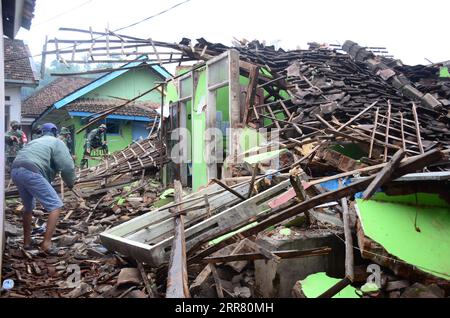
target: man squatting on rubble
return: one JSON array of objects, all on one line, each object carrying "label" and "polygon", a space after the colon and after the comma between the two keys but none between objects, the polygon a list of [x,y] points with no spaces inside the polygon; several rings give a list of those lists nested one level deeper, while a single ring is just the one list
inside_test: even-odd
[{"label": "man squatting on rubble", "polygon": [[95,149],[101,149],[106,155],[108,152],[108,147],[106,137],[106,131],[107,127],[105,124],[101,124],[97,129],[90,131],[86,138],[84,148],[84,154],[83,158],[81,162],[81,167],[87,167],[88,163],[87,156],[91,156],[91,149],[97,150]]},{"label": "man squatting on rubble", "polygon": [[52,188],[51,182],[59,171],[66,185],[71,189],[75,181],[75,170],[74,163],[68,149],[62,140],[57,138],[57,127],[51,123],[42,124],[42,137],[32,141],[25,146],[18,154],[12,165],[11,177],[18,190],[24,206],[23,217],[24,247],[27,249],[31,248],[32,243],[31,238],[31,228],[32,212],[35,207],[35,199],[39,201],[48,213],[47,229],[44,235],[44,239],[40,246],[41,250],[52,255],[57,254],[57,250],[51,245],[51,239],[55,230],[63,205],[63,203],[53,187]]}]

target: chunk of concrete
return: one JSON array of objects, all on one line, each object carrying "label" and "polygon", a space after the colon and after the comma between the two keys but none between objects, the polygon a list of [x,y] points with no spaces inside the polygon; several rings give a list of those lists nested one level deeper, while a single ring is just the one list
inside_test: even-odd
[{"label": "chunk of concrete", "polygon": [[334,232],[324,229],[302,230],[291,228],[293,234],[288,237],[272,233],[268,233],[259,237],[256,243],[270,251],[289,250],[302,250],[328,246],[333,250],[329,254],[324,255],[291,259],[284,259],[278,264],[271,260],[255,260],[255,288],[260,291],[262,296],[267,298],[286,297],[291,297],[291,292],[295,283],[311,274],[319,272],[325,272],[329,275],[335,277],[344,277],[345,254],[344,245],[335,235],[344,235],[339,231]]}]

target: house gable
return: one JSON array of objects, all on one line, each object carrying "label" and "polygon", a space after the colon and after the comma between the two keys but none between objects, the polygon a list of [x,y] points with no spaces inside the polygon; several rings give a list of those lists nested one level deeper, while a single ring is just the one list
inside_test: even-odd
[{"label": "house gable", "polygon": [[[133,74],[133,72],[138,70],[141,68],[132,68],[146,62],[144,61],[136,61],[127,64],[122,67],[127,67],[126,69],[118,70],[107,74],[101,77],[89,84],[72,93],[60,100],[54,104],[54,108],[59,109],[74,101],[79,98],[84,97],[88,97],[87,93],[88,94],[100,88],[102,89],[95,94],[98,94],[105,89],[105,84],[106,84],[116,79],[121,78],[121,75],[129,73]],[[149,66],[159,74],[161,79],[165,79],[164,70],[165,69],[159,68],[159,69],[154,66]],[[125,85],[123,80],[121,79],[116,83],[112,84],[117,85],[121,82],[123,83],[120,85]],[[102,98],[113,98],[106,96],[102,96]],[[142,59],[146,57],[144,56],[139,58]],[[113,93],[117,94],[117,90]],[[152,87],[148,87],[147,90],[151,88]],[[117,96],[113,95],[116,97],[121,97]],[[135,97],[135,95],[131,97]],[[100,96],[96,96],[97,98]]]},{"label": "house gable", "polygon": [[[96,99],[100,98],[105,99],[115,99],[114,97],[125,99],[131,99],[136,97],[155,86],[159,82],[163,81],[164,79],[161,75],[146,67],[147,68],[140,68],[132,69],[125,73],[96,88],[82,96],[81,98],[85,98]],[[157,89],[139,99],[141,101],[150,101],[156,103],[160,103],[161,98],[161,94]]]}]

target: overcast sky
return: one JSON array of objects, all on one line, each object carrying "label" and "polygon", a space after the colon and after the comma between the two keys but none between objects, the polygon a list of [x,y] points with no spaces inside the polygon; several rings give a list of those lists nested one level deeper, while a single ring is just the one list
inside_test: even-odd
[{"label": "overcast sky", "polygon": [[[428,64],[425,58],[437,62],[450,59],[449,23],[450,1],[444,0],[379,0],[375,1],[355,0],[296,0],[192,0],[164,14],[120,32],[128,35],[168,42],[178,42],[184,37],[194,39],[202,37],[211,42],[219,42],[229,45],[233,37],[251,40],[256,39],[276,44],[286,49],[307,48],[307,42],[311,41],[343,44],[348,38],[364,46],[384,46],[395,57],[408,64]],[[87,29],[90,25],[94,30],[104,31],[107,24],[113,30],[131,24],[161,11],[185,0],[129,0],[125,1],[107,0],[37,0],[34,17],[30,31],[22,29],[16,38],[25,40],[34,55],[40,54],[45,37],[69,38],[68,33],[58,31],[58,27],[70,27]]]}]

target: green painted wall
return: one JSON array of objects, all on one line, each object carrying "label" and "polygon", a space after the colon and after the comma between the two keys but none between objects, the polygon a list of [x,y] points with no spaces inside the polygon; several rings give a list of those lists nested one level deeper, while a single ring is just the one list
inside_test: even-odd
[{"label": "green painted wall", "polygon": [[[387,252],[412,265],[423,271],[445,279],[450,280],[450,205],[435,194],[420,193],[414,194],[398,196],[388,196],[383,193],[377,193],[372,200],[364,201],[360,199],[356,200],[362,225],[365,235],[383,246]],[[420,231],[415,229],[416,214],[418,219],[416,223]]]},{"label": "green painted wall", "polygon": [[204,158],[205,145],[206,115],[204,110],[199,113],[197,111],[200,104],[206,104],[206,71],[204,70],[199,73],[199,78],[195,89],[195,93],[192,111],[192,134],[191,132],[192,140],[192,187],[195,192],[202,186],[206,185],[208,182],[206,162]]},{"label": "green painted wall", "polygon": [[[85,98],[112,98],[110,96],[131,99],[141,94],[155,86],[155,82],[161,82],[162,78],[154,72],[148,69],[139,68],[137,69],[132,69],[127,72],[83,96]],[[159,104],[161,100],[161,93],[158,89],[138,99],[140,100],[151,101]]]},{"label": "green painted wall", "polygon": [[[191,133],[192,165],[192,187],[194,191],[198,190],[200,187],[205,186],[208,182],[206,161],[204,157],[205,147],[205,140],[206,120],[205,107],[198,113],[198,108],[201,103],[202,107],[206,102],[207,98],[207,92],[206,69],[198,71],[199,77],[195,91],[193,104],[187,102],[187,126]],[[229,87],[226,86],[216,91],[216,101],[218,117],[218,127],[222,129],[224,136],[223,141],[224,145],[224,149],[227,149],[228,143],[228,136],[226,136],[226,128],[229,127]],[[169,84],[167,90],[168,91],[167,98],[173,102],[177,100],[178,96],[173,84]],[[240,85],[245,87],[248,86],[249,81],[248,77],[240,76]],[[249,149],[255,146],[254,144],[249,144],[245,136],[240,142],[245,145],[245,149]],[[289,98],[286,92],[279,93],[285,98]],[[284,119],[283,114],[277,114],[277,118]],[[244,135],[248,134],[253,135],[254,133],[250,131],[245,131]],[[262,138],[256,138],[258,145],[262,140]],[[191,119],[188,118],[191,113]]]},{"label": "green painted wall", "polygon": [[[323,272],[317,272],[319,273],[312,274],[308,276],[303,280],[301,280],[302,291],[304,295],[308,298],[316,298],[333,286],[338,283],[341,279],[330,277]],[[356,289],[351,286],[347,286],[331,298],[360,298],[356,293]]]}]

